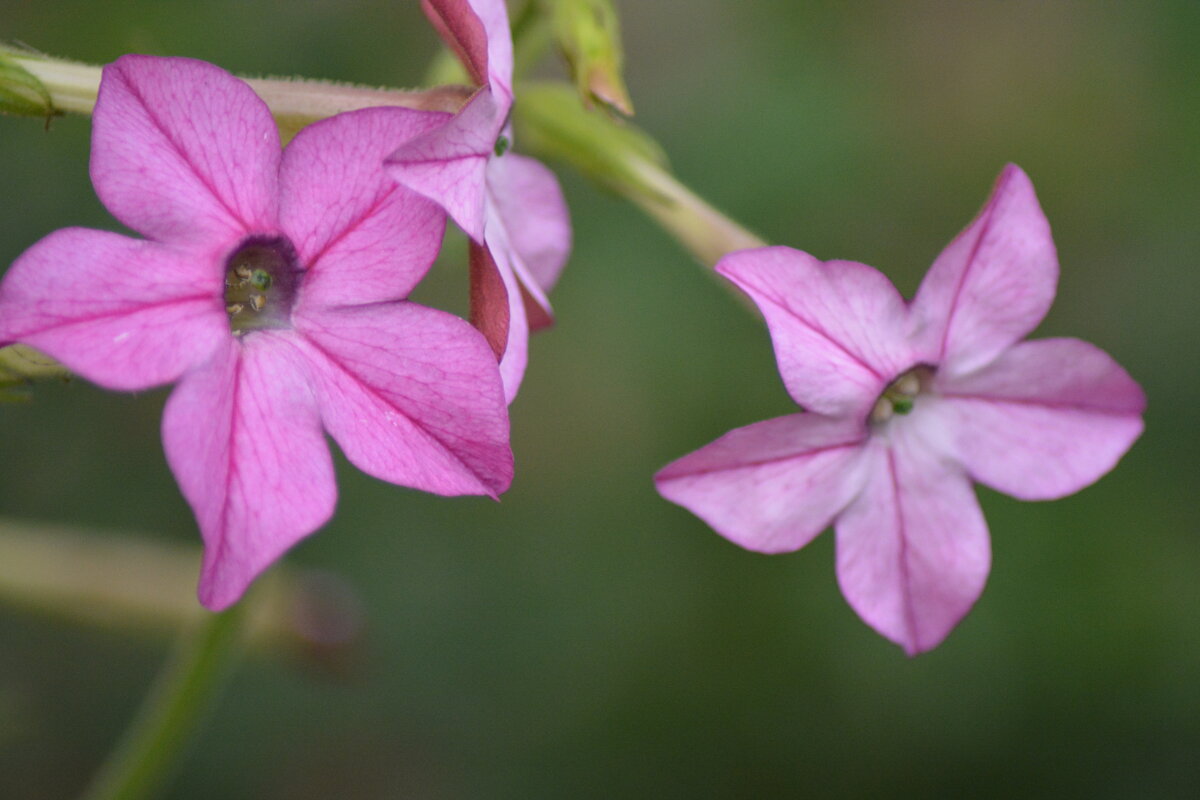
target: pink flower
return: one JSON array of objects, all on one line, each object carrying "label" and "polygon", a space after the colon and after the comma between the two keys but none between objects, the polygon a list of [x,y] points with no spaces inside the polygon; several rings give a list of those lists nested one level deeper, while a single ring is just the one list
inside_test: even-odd
[{"label": "pink flower", "polygon": [[821,262],[806,253],[780,247],[741,251],[725,257],[716,268],[754,299],[767,320],[786,390],[806,411],[735,430],[667,466],[655,477],[660,494],[694,512],[729,540],[751,550],[775,554],[803,547],[832,522],[836,529],[838,581],[848,602],[867,623],[912,655],[935,647],[969,610],[982,591],[990,566],[989,534],[970,484],[974,480],[1024,500],[1053,499],[1078,491],[1109,471],[1140,434],[1145,398],[1139,386],[1105,352],[1074,338],[1019,341],[1042,320],[1054,297],[1058,266],[1049,228],[1027,176],[1012,164],[1005,169],[981,214],[938,256],[912,302],[907,304],[885,277],[870,266],[846,261]]},{"label": "pink flower", "polygon": [[162,428],[167,459],[197,517],[206,546],[198,595],[214,611],[234,603],[253,579],[292,545],[330,519],[337,498],[332,463],[322,430],[334,438],[352,464],[382,480],[444,495],[496,495],[508,487],[512,474],[507,415],[494,355],[482,336],[463,320],[404,300],[436,258],[446,218],[433,204],[387,180],[380,164],[393,143],[438,126],[446,116],[392,108],[363,110],[325,120],[302,130],[282,153],[272,114],[248,86],[215,66],[186,59],[125,56],[104,70],[94,118],[91,176],[100,199],[117,218],[147,240],[73,227],[50,234],[19,257],[0,284],[0,340],[25,342],[56,357],[74,371],[109,389],[138,390],[178,380],[165,409]]},{"label": "pink flower", "polygon": [[565,202],[553,173],[536,160],[511,153],[512,134],[509,116],[512,105],[512,43],[504,0],[423,0],[422,5],[428,17],[460,59],[480,88],[454,117],[438,128],[403,144],[388,158],[389,172],[397,182],[439,203],[473,241],[471,257],[471,301],[473,322],[484,332],[500,360],[507,401],[515,398],[526,368],[529,331],[552,323],[551,309],[547,296],[559,277],[571,247],[571,231]]}]

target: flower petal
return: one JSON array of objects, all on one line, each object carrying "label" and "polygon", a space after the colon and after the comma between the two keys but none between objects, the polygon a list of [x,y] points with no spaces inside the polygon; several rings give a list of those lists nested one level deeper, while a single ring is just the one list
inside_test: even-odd
[{"label": "flower petal", "polygon": [[467,0],[422,0],[422,7],[426,15],[447,45],[454,51],[476,85],[482,85],[488,82],[487,76],[488,46],[487,34],[480,19]]},{"label": "flower petal", "polygon": [[502,225],[512,254],[510,261],[519,280],[539,306],[549,315],[550,307],[545,295],[553,288],[565,264],[571,248],[571,229],[568,210],[561,189],[553,172],[535,159],[510,153],[490,160],[487,173],[489,194],[495,214],[488,219],[489,230],[493,224]]},{"label": "flower petal", "polygon": [[507,89],[511,86],[513,63],[512,45],[505,0],[422,0],[422,6],[431,22],[448,45],[455,51],[477,85],[497,83]]},{"label": "flower petal", "polygon": [[1058,264],[1049,226],[1026,173],[1010,163],[999,176],[990,198],[973,222],[948,245],[934,263],[922,283],[913,302],[914,321],[923,326],[920,337],[924,358],[949,373],[966,373],[984,365],[1035,328],[1048,311],[1056,291]]},{"label": "flower petal", "polygon": [[50,234],[21,255],[8,271],[0,287],[0,339],[24,342],[63,362],[71,370],[100,385],[118,390],[139,390],[173,381],[184,371],[208,359],[222,341],[230,338],[228,321],[219,299],[221,275],[201,258],[170,247],[102,231],[68,227]]},{"label": "flower petal", "polygon": [[480,333],[458,317],[411,303],[402,302],[365,307],[309,311],[296,318],[297,328],[309,337],[306,345],[317,381],[317,395],[325,427],[358,469],[390,482],[443,495],[482,494],[494,496],[507,489],[512,479],[512,454],[508,443],[509,425],[494,354]]},{"label": "flower petal", "polygon": [[912,655],[935,648],[970,609],[983,589],[990,566],[990,546],[986,525],[968,479],[957,465],[941,457],[918,437],[918,426],[910,424],[920,409],[909,418],[893,421],[888,430],[891,442],[877,435],[868,447],[868,474],[863,492],[836,521],[838,580],[845,598],[864,621]]},{"label": "flower petal", "polygon": [[279,332],[254,332],[237,341],[231,339],[205,367],[185,375],[166,405],[162,426],[166,458],[198,520],[205,546],[199,591],[201,603],[218,611],[237,601],[250,583],[290,547],[325,523],[334,511],[336,492],[332,463],[322,432],[304,360],[290,342],[296,334]]},{"label": "flower petal", "polygon": [[281,227],[289,235],[307,272],[304,282],[303,302],[329,306],[377,302],[404,298],[428,271],[439,251],[445,227],[444,214],[433,203],[397,185],[384,172],[381,161],[397,144],[437,128],[449,115],[396,108],[369,108],[322,120],[301,130],[285,150],[280,169]]},{"label": "flower petal", "polygon": [[276,178],[280,155],[279,136],[269,109],[246,84],[214,65],[189,59],[125,55],[104,69],[93,120],[91,179],[102,202],[121,222],[150,238],[168,242],[236,239],[248,232],[273,230],[276,217]]},{"label": "flower petal", "polygon": [[1107,354],[1089,343],[1070,338],[1020,342],[984,369],[966,376],[937,379],[937,412],[951,429],[956,453],[975,480],[1021,499],[1052,499],[1076,492],[1108,473],[1141,433],[1145,397],[1139,385]]},{"label": "flower petal", "polygon": [[469,247],[470,318],[472,325],[483,334],[499,361],[504,355],[509,340],[510,316],[507,285],[492,254],[486,246],[470,242]]},{"label": "flower petal", "polygon": [[806,253],[785,247],[769,247],[735,252],[722,258],[715,268],[746,292],[760,308],[770,329],[780,372],[790,395],[802,408],[824,414],[866,415],[882,390],[903,370],[913,365],[912,353],[907,343],[907,309],[901,296],[881,272],[863,264],[840,261],[821,262]]},{"label": "flower petal", "polygon": [[483,242],[486,189],[486,169],[508,110],[499,107],[491,90],[485,88],[476,93],[456,115],[443,125],[434,130],[405,142],[386,159],[386,168],[393,180],[440,205],[459,226],[476,242]]},{"label": "flower petal", "polygon": [[731,431],[710,444],[666,466],[654,478],[661,496],[690,510],[726,538],[747,549],[769,553],[792,551],[804,546],[829,525],[832,519],[851,501],[861,486],[860,454],[866,433],[862,425],[854,420],[804,413],[768,420]]},{"label": "flower petal", "polygon": [[525,297],[516,272],[516,259],[504,228],[498,224],[493,212],[489,217],[487,233],[487,248],[504,289],[507,306],[507,336],[500,364],[500,373],[504,385],[506,401],[510,404],[517,394],[527,366],[528,356],[529,325]]}]

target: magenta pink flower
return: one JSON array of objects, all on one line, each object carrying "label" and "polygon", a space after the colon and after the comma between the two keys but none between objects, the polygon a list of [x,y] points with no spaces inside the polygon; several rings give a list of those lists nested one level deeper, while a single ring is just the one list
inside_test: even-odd
[{"label": "magenta pink flower", "polygon": [[990,566],[990,537],[970,484],[974,480],[1024,500],[1053,499],[1078,491],[1107,473],[1141,433],[1145,398],[1139,386],[1105,352],[1074,338],[1019,341],[1041,321],[1054,297],[1058,267],[1050,230],[1027,176],[1012,164],[1005,169],[981,214],[938,256],[912,302],[907,304],[887,279],[868,265],[841,261],[821,262],[806,253],[780,247],[741,251],[725,257],[716,268],[755,300],[767,320],[786,390],[806,411],[737,429],[667,466],[655,477],[661,495],[698,515],[725,537],[748,549],[770,553],[797,550],[834,523],[839,583],[848,602],[867,623],[914,655],[941,642],[981,594]]},{"label": "magenta pink flower", "polygon": [[498,356],[507,399],[510,403],[517,393],[526,368],[529,331],[550,324],[552,317],[547,295],[559,277],[571,247],[571,231],[565,202],[553,173],[536,160],[511,153],[512,134],[509,116],[513,101],[512,80],[513,61],[511,36],[504,0],[422,0],[423,9],[480,88],[454,117],[438,128],[403,144],[388,159],[390,173],[396,181],[438,202],[473,241],[471,259],[472,321],[483,331]]},{"label": "magenta pink flower", "polygon": [[248,86],[215,66],[193,60],[126,56],[105,68],[94,117],[91,176],[100,199],[118,219],[148,240],[80,228],[57,230],[17,259],[0,285],[0,340],[28,342],[105,388],[138,390],[178,380],[161,425],[168,462],[198,519],[206,546],[199,591],[203,604],[218,610],[236,601],[254,578],[293,544],[329,520],[337,498],[332,463],[322,430],[330,434],[355,466],[382,480],[444,495],[496,495],[508,488],[512,473],[507,414],[494,354],[482,336],[463,320],[404,300],[430,267],[440,246],[445,217],[435,205],[388,180],[380,165],[394,143],[441,125],[446,116],[392,108],[367,109],[325,120],[303,129],[282,153],[272,114]]}]

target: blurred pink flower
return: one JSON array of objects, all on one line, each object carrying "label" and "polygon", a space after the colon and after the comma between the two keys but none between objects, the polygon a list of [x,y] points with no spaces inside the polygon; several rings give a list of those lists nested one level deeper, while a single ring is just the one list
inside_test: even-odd
[{"label": "blurred pink flower", "polygon": [[105,68],[94,117],[91,176],[100,200],[118,219],[147,240],[76,227],[53,232],[19,257],[0,284],[0,340],[28,342],[103,387],[134,391],[179,380],[166,406],[161,430],[168,462],[197,517],[206,546],[198,595],[215,611],[234,603],[253,579],[288,548],[330,519],[337,494],[325,430],[359,469],[390,482],[444,495],[495,495],[508,487],[512,473],[507,414],[494,355],[483,337],[463,320],[403,299],[427,272],[440,247],[445,217],[435,205],[388,180],[380,163],[395,141],[424,133],[447,117],[388,107],[363,110],[321,121],[302,130],[282,153],[271,112],[247,85],[213,65],[187,59],[126,56]]},{"label": "blurred pink flower", "polygon": [[499,358],[506,398],[510,403],[517,393],[526,368],[529,332],[553,322],[547,295],[557,281],[571,248],[571,230],[565,200],[552,172],[536,160],[509,152],[513,138],[509,115],[513,102],[512,79],[513,64],[512,43],[504,0],[422,0],[424,11],[447,43],[457,54],[479,88],[461,110],[443,125],[402,144],[387,160],[389,172],[397,182],[439,203],[472,240],[471,281],[472,322],[484,332]]},{"label": "blurred pink flower", "polygon": [[1104,351],[1077,339],[1020,340],[1042,320],[1055,295],[1058,267],[1050,230],[1027,176],[1013,164],[1005,169],[981,214],[939,255],[910,304],[878,270],[855,262],[821,262],[806,253],[780,247],[741,251],[725,257],[716,268],[750,296],[765,315],[787,391],[806,411],[737,429],[667,466],[655,477],[660,494],[694,512],[725,537],[748,549],[769,553],[797,550],[832,523],[836,530],[837,574],[844,596],[864,621],[913,655],[936,647],[972,606],[982,591],[990,566],[990,537],[970,483],[974,480],[1026,501],[1061,497],[1089,485],[1110,470],[1141,433],[1145,398],[1139,386]]}]

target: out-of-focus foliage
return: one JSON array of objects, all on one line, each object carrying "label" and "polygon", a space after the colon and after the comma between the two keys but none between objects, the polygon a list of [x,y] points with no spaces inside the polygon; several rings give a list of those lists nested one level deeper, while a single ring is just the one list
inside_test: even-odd
[{"label": "out-of-focus foliage", "polygon": [[[1015,160],[1031,175],[1054,230],[1062,265],[1059,299],[1038,335],[1075,335],[1104,347],[1146,387],[1150,401],[1146,434],[1112,475],[1066,501],[1026,505],[980,489],[993,537],[994,569],[980,604],[938,650],[911,661],[861,623],[837,593],[830,535],[797,554],[769,557],[742,552],[654,493],[650,475],[663,464],[733,427],[790,411],[762,325],[632,207],[567,174],[564,180],[576,227],[576,251],[553,297],[559,324],[533,340],[528,378],[512,411],[518,478],[501,502],[439,499],[397,489],[342,468],[339,516],[289,557],[290,563],[335,571],[359,589],[368,615],[367,652],[338,680],[260,658],[237,673],[172,791],[175,798],[960,796],[985,797],[1191,797],[1200,793],[1200,529],[1194,494],[1200,470],[1193,407],[1200,390],[1197,338],[1200,184],[1199,4],[1186,0],[1135,3],[1043,2],[618,0],[629,90],[641,125],[663,144],[680,179],[772,241],[876,265],[910,293],[940,247],[973,216],[1003,163]],[[130,51],[201,57],[243,74],[289,74],[401,86],[418,82],[439,44],[413,3],[229,0],[183,3],[6,2],[3,35],[53,54],[100,62]],[[95,529],[155,530],[164,540],[194,542],[195,524],[164,464],[157,430],[165,392],[115,396],[76,381],[34,385],[35,403],[0,407],[0,513]],[[0,797],[57,798],[75,795],[127,720],[167,649],[167,641],[76,627],[0,607]],[[87,119],[0,119],[6,213],[0,215],[0,265],[56,227],[114,227],[87,182]],[[465,311],[464,249],[454,241],[420,298]]]}]

